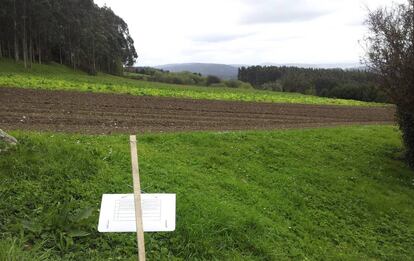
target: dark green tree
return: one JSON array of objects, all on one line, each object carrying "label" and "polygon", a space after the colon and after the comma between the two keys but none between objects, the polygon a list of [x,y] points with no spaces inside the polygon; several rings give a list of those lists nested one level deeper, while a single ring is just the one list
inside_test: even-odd
[{"label": "dark green tree", "polygon": [[17,61],[21,59],[28,68],[35,61],[40,63],[53,61],[71,66],[75,69],[81,69],[93,74],[99,71],[115,74],[121,74],[123,66],[130,66],[135,63],[137,56],[133,40],[129,33],[128,26],[123,19],[119,17],[108,7],[99,7],[91,0],[0,0],[1,5],[0,12],[0,57],[6,57],[13,58]]},{"label": "dark green tree", "polygon": [[251,84],[257,89],[265,89],[277,91],[296,92],[334,98],[352,99],[366,101],[372,101],[383,102],[387,101],[382,92],[377,87],[374,73],[364,70],[321,69],[309,68],[266,66],[253,66],[249,67],[240,67],[238,73],[238,79]]}]

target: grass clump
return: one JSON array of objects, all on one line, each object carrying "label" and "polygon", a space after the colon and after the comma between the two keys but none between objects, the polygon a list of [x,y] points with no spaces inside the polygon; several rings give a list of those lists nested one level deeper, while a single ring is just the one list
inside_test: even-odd
[{"label": "grass clump", "polygon": [[32,69],[26,70],[22,64],[13,62],[10,60],[4,59],[0,61],[0,86],[9,87],[30,88],[52,90],[61,90],[82,91],[112,93],[128,94],[142,96],[155,96],[198,99],[223,100],[258,102],[287,103],[334,105],[373,106],[383,105],[384,104],[361,102],[361,101],[326,98],[294,93],[287,93],[247,89],[242,86],[239,88],[233,88],[234,83],[228,87],[218,87],[214,88],[195,86],[188,86],[173,84],[136,80],[99,73],[97,76],[91,76],[79,71],[74,71],[65,66],[55,64],[45,65],[33,64]]},{"label": "grass clump", "polygon": [[[22,245],[18,240],[14,239],[6,239],[4,240],[0,240],[0,261],[37,261],[46,260],[50,258],[49,252],[48,250],[44,251],[41,250],[41,245],[36,246],[35,248],[31,247],[31,251],[24,250],[25,246]],[[39,254],[35,252],[44,252]]]},{"label": "grass clump", "polygon": [[[147,257],[151,260],[276,260],[285,259],[378,260],[382,259],[407,260],[414,256],[414,191],[413,174],[400,159],[402,147],[398,131],[393,127],[372,126],[339,128],[261,132],[227,132],[164,134],[147,134],[139,137],[140,168],[142,188],[146,193],[177,193],[177,230],[171,233],[146,233]],[[100,136],[23,132],[11,132],[19,140],[20,144],[0,156],[0,247],[9,247],[14,238],[19,238],[19,253],[35,256],[46,255],[51,260],[136,260],[135,234],[131,233],[102,234],[97,232],[98,212],[102,193],[132,193],[128,137],[124,135]]]}]

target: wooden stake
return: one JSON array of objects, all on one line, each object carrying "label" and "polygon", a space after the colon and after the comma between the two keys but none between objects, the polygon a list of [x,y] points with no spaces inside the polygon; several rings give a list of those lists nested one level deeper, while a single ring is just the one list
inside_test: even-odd
[{"label": "wooden stake", "polygon": [[132,167],[133,185],[134,193],[135,211],[136,225],[137,233],[138,255],[138,261],[145,261],[145,248],[144,235],[142,218],[141,199],[141,190],[140,185],[139,170],[137,150],[137,142],[135,134],[130,136],[131,160]]}]

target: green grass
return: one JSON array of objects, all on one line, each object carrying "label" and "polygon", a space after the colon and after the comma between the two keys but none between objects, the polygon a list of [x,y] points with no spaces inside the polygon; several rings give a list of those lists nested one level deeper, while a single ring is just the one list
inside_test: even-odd
[{"label": "green grass", "polygon": [[103,74],[96,76],[91,76],[79,71],[74,71],[67,67],[55,64],[49,65],[42,65],[34,64],[32,69],[26,70],[21,63],[15,63],[9,60],[3,60],[0,60],[0,86],[30,88],[52,90],[66,90],[129,94],[141,96],[156,96],[199,99],[224,100],[261,102],[291,103],[332,105],[378,106],[382,104],[357,101],[327,98],[291,93],[285,93],[266,91],[224,88],[220,88],[188,86],[133,80],[131,79]]},{"label": "green grass", "polygon": [[[414,172],[409,170],[400,159],[402,150],[399,130],[388,126],[371,126],[264,132],[221,132],[166,134],[147,134],[139,137],[139,151],[142,189],[148,193],[177,193],[177,229],[171,233],[145,233],[148,260],[411,260],[414,256]],[[106,136],[94,136],[16,131],[11,133],[20,141],[18,146],[2,153],[0,159],[0,260],[8,260],[2,249],[11,250],[21,256],[29,256],[34,259],[67,260],[136,260],[135,234],[131,233],[102,234],[97,232],[98,212],[102,193],[132,193],[128,136],[124,135]]]}]

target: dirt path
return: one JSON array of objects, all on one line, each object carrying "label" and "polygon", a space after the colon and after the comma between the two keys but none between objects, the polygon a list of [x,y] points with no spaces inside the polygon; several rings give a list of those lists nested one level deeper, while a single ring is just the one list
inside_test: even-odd
[{"label": "dirt path", "polygon": [[278,129],[283,128],[295,128],[358,124],[392,124],[394,119],[394,109],[390,107],[357,107],[259,103],[180,99],[152,97],[140,97],[136,96],[62,91],[47,91],[12,88],[0,88],[0,128],[10,130],[14,129],[58,131],[99,134],[116,133],[128,133],[154,131],[228,130]]}]

